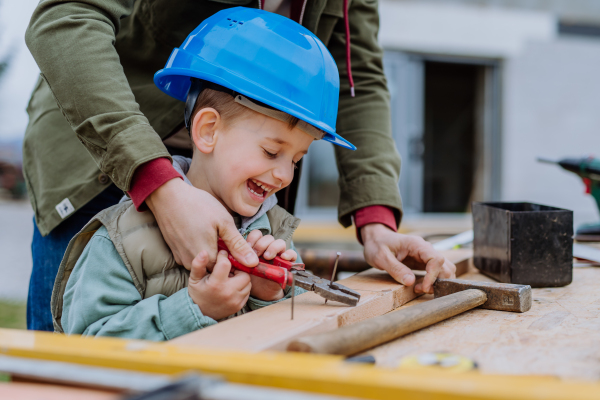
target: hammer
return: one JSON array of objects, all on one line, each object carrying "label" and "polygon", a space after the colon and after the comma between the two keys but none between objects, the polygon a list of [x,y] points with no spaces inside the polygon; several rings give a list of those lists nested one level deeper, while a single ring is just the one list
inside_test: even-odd
[{"label": "hammer", "polygon": [[532,301],[531,294],[531,286],[525,285],[509,284],[451,279],[438,279],[434,285],[434,293],[435,299],[383,315],[366,320],[328,332],[299,338],[291,342],[287,347],[287,351],[344,355],[349,356],[421,329],[479,306],[483,308],[502,311],[525,312],[531,308]]}]

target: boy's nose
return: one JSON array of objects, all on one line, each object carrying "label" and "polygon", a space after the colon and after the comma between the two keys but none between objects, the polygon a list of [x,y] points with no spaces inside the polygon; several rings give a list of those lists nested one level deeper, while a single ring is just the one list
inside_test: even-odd
[{"label": "boy's nose", "polygon": [[291,182],[293,178],[294,174],[294,170],[293,165],[283,165],[279,164],[273,171],[273,175],[276,180],[277,181],[281,182],[281,188],[288,186]]}]

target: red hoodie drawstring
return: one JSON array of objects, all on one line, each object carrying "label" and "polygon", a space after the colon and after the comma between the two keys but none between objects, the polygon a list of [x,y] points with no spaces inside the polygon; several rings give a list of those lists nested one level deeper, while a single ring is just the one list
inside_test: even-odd
[{"label": "red hoodie drawstring", "polygon": [[344,0],[344,14],[346,37],[346,54],[347,70],[348,78],[350,86],[351,97],[355,97],[355,92],[351,66],[351,49],[349,21],[348,12],[348,0]]}]

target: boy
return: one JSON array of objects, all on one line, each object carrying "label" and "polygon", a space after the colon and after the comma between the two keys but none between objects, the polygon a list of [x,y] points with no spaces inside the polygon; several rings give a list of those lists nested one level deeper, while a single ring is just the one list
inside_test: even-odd
[{"label": "boy", "polygon": [[[353,146],[335,133],[339,79],[335,63],[321,42],[311,33],[294,22],[278,15],[239,7],[219,12],[202,23],[172,55],[165,68],[156,74],[155,81],[161,90],[174,97],[186,100],[185,119],[194,147],[193,158],[174,157],[174,165],[186,182],[211,194],[233,215],[241,232],[259,255],[269,260],[278,255],[287,260],[297,260],[290,238],[300,221],[276,205],[275,193],[291,184],[295,167],[314,140],[323,139],[353,150]],[[131,202],[127,200],[102,212],[92,219],[70,243],[56,278],[52,299],[52,310],[55,328],[59,332],[156,340],[167,340],[214,324],[220,320],[271,304],[291,295],[289,288],[284,291],[275,283],[231,269],[226,252],[219,252],[215,266],[210,268],[206,251],[200,252],[194,260],[190,271],[177,264],[150,212],[137,212]]]}]

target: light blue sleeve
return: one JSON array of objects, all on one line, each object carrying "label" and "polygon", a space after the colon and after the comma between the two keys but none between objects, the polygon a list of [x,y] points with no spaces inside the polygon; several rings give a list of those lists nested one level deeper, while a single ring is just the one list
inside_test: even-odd
[{"label": "light blue sleeve", "polygon": [[69,279],[63,299],[62,325],[65,333],[95,336],[109,336],[160,341],[169,340],[187,333],[216,324],[215,320],[203,315],[198,307],[189,296],[187,288],[182,289],[171,296],[157,295],[143,300],[135,287],[130,274],[109,237],[106,229],[102,226],[89,242],[75,266]]},{"label": "light blue sleeve", "polygon": [[[253,297],[249,297],[247,304],[251,310],[256,310],[285,300],[291,298],[292,294],[290,285],[284,291],[285,296],[281,299],[273,301],[264,301]],[[290,248],[295,251],[298,255],[296,262],[302,263],[302,260],[292,241]],[[296,296],[305,292],[306,290],[297,286],[295,289],[295,294]]]}]

